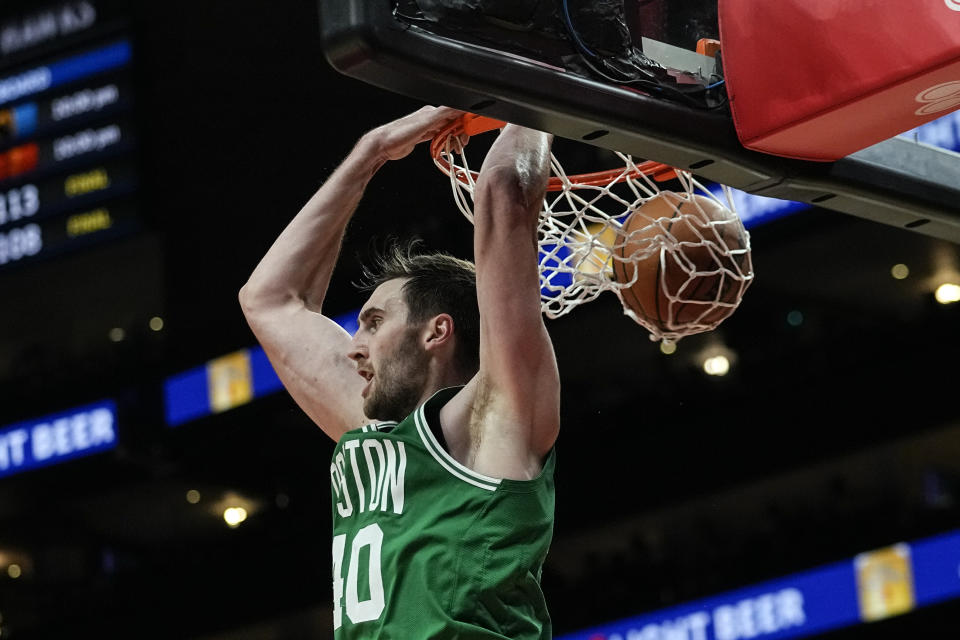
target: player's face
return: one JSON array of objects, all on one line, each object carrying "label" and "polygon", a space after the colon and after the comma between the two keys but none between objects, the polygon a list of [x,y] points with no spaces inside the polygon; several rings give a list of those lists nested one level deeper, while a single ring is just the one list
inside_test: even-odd
[{"label": "player's face", "polygon": [[350,356],[357,364],[358,373],[367,381],[362,391],[364,415],[372,419],[400,421],[415,409],[423,395],[426,383],[428,356],[418,340],[419,330],[407,324],[408,309],[403,296],[402,287],[405,280],[398,279],[386,282],[378,287],[361,310],[358,330],[354,337]]}]

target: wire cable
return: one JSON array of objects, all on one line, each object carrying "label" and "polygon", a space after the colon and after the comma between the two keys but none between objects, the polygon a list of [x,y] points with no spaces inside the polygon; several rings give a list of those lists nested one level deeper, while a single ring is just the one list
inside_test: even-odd
[{"label": "wire cable", "polygon": [[[560,0],[564,21],[570,36],[579,52],[581,60],[589,69],[603,79],[616,84],[642,88],[647,92],[673,98],[699,108],[715,109],[723,106],[726,101],[721,99],[717,105],[711,106],[707,103],[706,93],[723,85],[725,81],[722,79],[707,86],[701,85],[692,86],[688,91],[664,82],[654,77],[653,72],[645,70],[641,66],[631,62],[633,70],[650,75],[650,78],[629,77],[619,70],[612,68],[609,60],[592,50],[583,40],[573,23],[568,0]],[[665,68],[656,63],[655,69],[666,72]],[[603,66],[604,70],[598,69],[598,64]],[[621,76],[614,77],[613,72]]]}]

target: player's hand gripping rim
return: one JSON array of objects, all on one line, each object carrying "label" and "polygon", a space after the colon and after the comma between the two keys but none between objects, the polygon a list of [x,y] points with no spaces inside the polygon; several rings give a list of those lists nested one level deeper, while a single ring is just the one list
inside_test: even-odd
[{"label": "player's hand gripping rim", "polygon": [[[426,106],[415,112],[374,129],[364,136],[375,144],[376,152],[384,161],[401,159],[409,155],[418,144],[429,141],[452,122],[463,116],[465,112],[448,107]],[[467,140],[462,140],[460,144],[465,144]]]}]

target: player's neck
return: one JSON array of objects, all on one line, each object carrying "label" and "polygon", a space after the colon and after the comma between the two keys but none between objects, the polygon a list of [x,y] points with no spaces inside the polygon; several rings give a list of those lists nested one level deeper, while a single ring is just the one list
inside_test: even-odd
[{"label": "player's neck", "polygon": [[436,361],[430,361],[428,376],[418,406],[421,405],[438,391],[446,388],[465,385],[469,380],[470,376],[465,376],[451,362],[440,363]]}]

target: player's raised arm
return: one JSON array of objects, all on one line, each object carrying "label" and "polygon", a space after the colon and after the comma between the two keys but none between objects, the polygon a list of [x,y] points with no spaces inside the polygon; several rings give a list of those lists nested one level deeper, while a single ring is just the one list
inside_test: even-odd
[{"label": "player's raised arm", "polygon": [[478,448],[474,465],[495,475],[522,479],[536,476],[545,455],[555,443],[559,427],[559,376],[552,345],[541,316],[536,230],[549,172],[551,136],[509,124],[505,127],[485,158],[476,187],[474,245],[481,326],[479,374],[471,384],[474,396],[471,426]]},{"label": "player's raised arm", "polygon": [[428,140],[461,113],[447,108],[425,107],[417,112],[373,130],[363,136],[343,162],[277,238],[240,291],[240,301],[245,317],[288,391],[302,409],[335,441],[346,431],[368,422],[363,412],[361,392],[365,382],[348,356],[352,337],[322,313],[322,306],[347,224],[358,204],[370,179],[386,161],[406,157],[418,143]]}]

